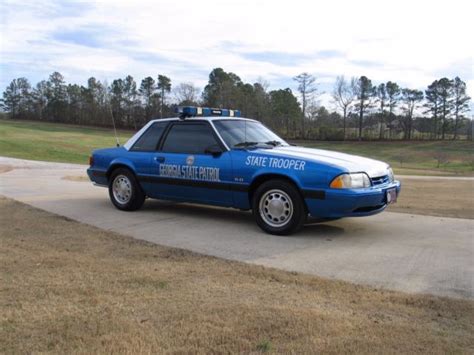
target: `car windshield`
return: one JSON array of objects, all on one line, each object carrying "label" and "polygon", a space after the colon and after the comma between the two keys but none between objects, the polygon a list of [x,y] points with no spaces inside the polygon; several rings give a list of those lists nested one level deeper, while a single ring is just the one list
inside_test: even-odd
[{"label": "car windshield", "polygon": [[227,145],[231,148],[244,148],[258,146],[264,146],[269,148],[277,146],[289,146],[286,142],[259,122],[242,120],[214,120],[214,124],[217,130]]}]

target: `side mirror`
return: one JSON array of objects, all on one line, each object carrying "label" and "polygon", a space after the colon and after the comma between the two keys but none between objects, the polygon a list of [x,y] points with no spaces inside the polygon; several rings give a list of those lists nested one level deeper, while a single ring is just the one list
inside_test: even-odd
[{"label": "side mirror", "polygon": [[221,155],[223,152],[222,148],[217,144],[215,144],[210,146],[205,149],[205,154],[209,154],[215,157]]}]

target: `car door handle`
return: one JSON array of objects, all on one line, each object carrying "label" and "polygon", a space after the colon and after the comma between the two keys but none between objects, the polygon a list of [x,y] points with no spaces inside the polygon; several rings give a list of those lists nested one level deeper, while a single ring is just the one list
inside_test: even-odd
[{"label": "car door handle", "polygon": [[154,160],[158,163],[163,163],[165,161],[165,157],[161,156],[156,156],[158,157],[154,157]]}]

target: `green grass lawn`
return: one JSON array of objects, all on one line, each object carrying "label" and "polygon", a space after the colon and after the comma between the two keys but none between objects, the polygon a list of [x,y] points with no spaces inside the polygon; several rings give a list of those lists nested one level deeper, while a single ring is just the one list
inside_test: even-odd
[{"label": "green grass lawn", "polygon": [[[332,150],[374,158],[390,163],[396,172],[400,173],[418,175],[447,175],[456,174],[471,175],[474,171],[474,142],[470,141],[416,141],[362,142],[354,141],[338,142],[316,141],[299,141],[294,143],[300,145],[315,148]],[[440,158],[440,164],[438,168],[438,158]]]},{"label": "green grass lawn", "polygon": [[[112,130],[92,127],[80,127],[71,125],[24,121],[0,120],[0,155],[19,158],[60,162],[82,163],[86,165],[91,151],[97,148],[115,146],[115,141]],[[295,143],[304,146],[327,149],[356,154],[389,162],[394,168],[396,173],[426,175],[473,174],[474,162],[474,143],[469,141],[401,142],[357,142],[353,141],[339,142],[300,141]],[[118,131],[120,142],[123,143],[134,133],[131,131]],[[436,157],[439,152],[443,152],[444,158],[439,168]]]},{"label": "green grass lawn", "polygon": [[[87,164],[91,151],[98,148],[115,146],[115,141],[113,130],[91,127],[82,127],[69,125],[27,121],[14,121],[0,120],[0,155],[4,156],[34,160],[38,160]],[[120,143],[122,144],[134,133],[130,131],[118,131]]]}]

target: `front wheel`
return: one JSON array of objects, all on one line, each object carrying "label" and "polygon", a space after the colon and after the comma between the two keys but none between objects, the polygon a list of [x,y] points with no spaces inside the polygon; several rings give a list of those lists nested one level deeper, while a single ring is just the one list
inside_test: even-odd
[{"label": "front wheel", "polygon": [[258,225],[267,233],[279,235],[287,235],[296,232],[302,228],[306,220],[307,213],[304,202],[298,190],[292,183],[282,180],[271,180],[264,183],[258,187],[253,196],[252,204],[254,216]]},{"label": "front wheel", "polygon": [[109,194],[111,201],[117,209],[128,211],[133,211],[141,208],[145,200],[145,195],[134,174],[128,169],[124,168],[120,168],[112,172],[109,182]]}]

